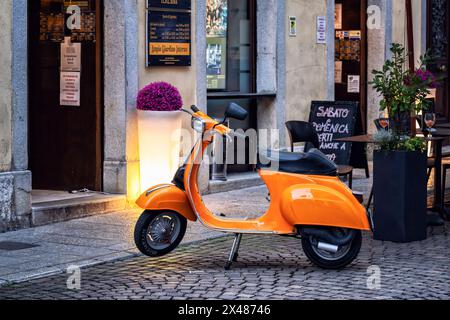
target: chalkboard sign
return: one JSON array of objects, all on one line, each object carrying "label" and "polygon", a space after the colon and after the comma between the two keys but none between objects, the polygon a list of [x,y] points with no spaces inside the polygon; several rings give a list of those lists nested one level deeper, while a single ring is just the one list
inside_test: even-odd
[{"label": "chalkboard sign", "polygon": [[336,139],[349,137],[354,135],[357,115],[359,106],[358,102],[337,102],[313,101],[310,116],[310,123],[312,123],[319,136],[320,147],[319,148],[329,159],[340,165],[349,165],[352,148],[352,143],[337,142]]}]

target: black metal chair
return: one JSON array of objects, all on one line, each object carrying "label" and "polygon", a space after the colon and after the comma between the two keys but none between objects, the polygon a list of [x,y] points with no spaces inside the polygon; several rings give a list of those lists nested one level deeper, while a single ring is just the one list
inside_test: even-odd
[{"label": "black metal chair", "polygon": [[[294,148],[296,143],[305,143],[305,152],[309,151],[311,148],[315,148],[319,149],[320,145],[318,135],[313,125],[310,123],[302,121],[290,121],[285,123],[290,136],[291,146],[291,151],[294,152]],[[352,188],[353,182],[353,172],[354,168],[352,166],[344,165],[338,165],[338,173],[339,177],[343,177],[348,178],[350,190]]]}]

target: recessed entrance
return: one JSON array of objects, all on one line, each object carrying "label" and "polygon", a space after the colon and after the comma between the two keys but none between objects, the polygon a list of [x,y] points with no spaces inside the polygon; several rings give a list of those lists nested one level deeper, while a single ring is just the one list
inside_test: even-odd
[{"label": "recessed entrance", "polygon": [[[33,175],[33,189],[54,190],[73,190],[86,189],[100,191],[102,187],[103,98],[102,59],[102,0],[71,1],[55,0],[41,0],[29,2],[29,144],[30,169]],[[67,44],[72,46],[67,52],[73,55],[68,66],[61,57],[62,44],[67,36],[71,39]],[[77,55],[81,56],[79,67],[77,61]],[[80,51],[75,47],[81,45]]]}]

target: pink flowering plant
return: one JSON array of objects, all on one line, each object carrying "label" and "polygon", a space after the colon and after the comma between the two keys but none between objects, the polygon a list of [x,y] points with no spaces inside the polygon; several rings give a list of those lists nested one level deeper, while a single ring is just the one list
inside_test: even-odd
[{"label": "pink flowering plant", "polygon": [[428,52],[420,58],[420,66],[414,71],[410,70],[405,67],[408,56],[404,48],[401,44],[393,43],[391,50],[393,56],[391,60],[387,60],[381,71],[373,70],[374,79],[370,83],[378,93],[382,96],[381,105],[381,110],[387,110],[390,117],[394,118],[403,113],[410,113],[414,111],[420,112],[429,108],[429,103],[426,98],[430,93],[430,88],[435,88],[438,84],[438,79],[431,71],[427,70],[427,66],[432,60]]},{"label": "pink flowering plant", "polygon": [[137,109],[147,111],[179,111],[183,105],[183,101],[181,96],[177,88],[168,83],[164,82],[156,82],[148,85],[141,90],[140,91],[137,98]]}]

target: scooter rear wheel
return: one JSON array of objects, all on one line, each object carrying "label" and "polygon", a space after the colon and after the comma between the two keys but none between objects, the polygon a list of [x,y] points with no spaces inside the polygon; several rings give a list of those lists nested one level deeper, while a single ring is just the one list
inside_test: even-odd
[{"label": "scooter rear wheel", "polygon": [[134,237],[135,243],[138,249],[144,254],[150,257],[159,257],[168,254],[178,247],[182,240],[185,234],[187,226],[187,219],[175,212],[157,212],[145,211],[141,216],[138,221],[135,228]]},{"label": "scooter rear wheel", "polygon": [[305,253],[309,260],[316,265],[321,268],[326,269],[341,269],[347,266],[353,262],[357,257],[360,251],[362,243],[362,235],[360,230],[356,231],[353,239],[350,243],[345,246],[341,246],[335,254],[323,251],[318,248],[318,242],[310,237],[306,237],[302,238],[302,246]]}]

